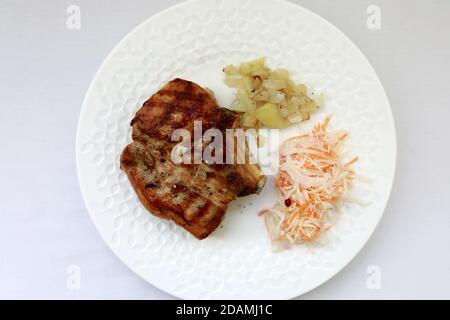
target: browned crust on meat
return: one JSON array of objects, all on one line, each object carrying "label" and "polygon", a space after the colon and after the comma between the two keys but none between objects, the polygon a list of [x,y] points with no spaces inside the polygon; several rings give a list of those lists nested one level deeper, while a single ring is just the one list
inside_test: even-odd
[{"label": "browned crust on meat", "polygon": [[[137,166],[128,166],[135,161],[135,153],[131,150],[133,145],[129,144],[124,150],[121,157],[122,168],[126,173],[139,199],[146,209],[153,214],[161,218],[172,220],[178,225],[187,230],[197,238],[202,239],[206,238],[209,234],[219,226],[225,213],[225,209],[215,206],[216,210],[215,215],[210,219],[199,223],[197,219],[189,221],[184,215],[184,209],[171,203],[169,199],[165,199],[164,197],[158,196],[151,186],[147,186],[147,183]],[[214,207],[209,201],[202,208],[203,213],[199,210],[196,217],[200,217],[209,206]],[[191,195],[194,196],[194,192],[191,191]]]},{"label": "browned crust on meat", "polygon": [[[257,166],[237,165],[174,164],[171,160],[171,151],[178,142],[169,141],[172,131],[179,128],[189,129],[192,136],[194,120],[202,120],[203,132],[210,128],[219,129],[224,135],[227,128],[236,128],[239,118],[237,113],[219,107],[209,92],[192,82],[175,78],[146,101],[136,114],[131,123],[133,127],[133,142],[125,147],[120,158],[121,168],[127,175],[139,199],[147,210],[159,217],[171,220],[187,230],[199,239],[205,238],[220,225],[229,202],[237,197],[258,192],[265,179]],[[197,177],[200,169],[204,174],[203,178]]]}]

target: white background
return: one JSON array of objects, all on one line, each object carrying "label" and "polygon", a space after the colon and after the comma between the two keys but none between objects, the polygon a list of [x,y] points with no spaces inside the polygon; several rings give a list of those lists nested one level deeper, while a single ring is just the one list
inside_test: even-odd
[{"label": "white background", "polygon": [[[0,182],[0,298],[57,298],[61,299],[102,298],[169,299],[173,297],[148,284],[130,271],[106,246],[92,224],[80,194],[75,165],[75,139],[78,117],[84,95],[97,68],[115,44],[135,26],[150,16],[180,1],[48,0],[44,1],[0,0]],[[326,0],[295,0],[300,4],[324,17],[348,35],[360,48],[375,68],[388,94],[396,122],[398,151],[397,171],[392,194],[381,223],[364,249],[348,266],[331,280],[300,298],[313,299],[450,298],[450,20],[450,2],[446,0],[423,1],[355,0],[338,1]],[[81,30],[69,31],[66,26],[66,8],[74,3],[81,8]],[[381,8],[381,30],[369,30],[366,26],[366,9],[371,3]],[[71,265],[78,265],[81,271],[81,289],[68,290],[66,269]],[[381,290],[367,289],[367,267],[377,265],[381,271]]]}]

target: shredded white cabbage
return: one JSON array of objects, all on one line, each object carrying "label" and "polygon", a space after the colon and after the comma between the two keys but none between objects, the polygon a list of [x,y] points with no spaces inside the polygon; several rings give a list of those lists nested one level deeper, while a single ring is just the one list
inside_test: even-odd
[{"label": "shredded white cabbage", "polygon": [[344,164],[339,148],[348,134],[344,130],[332,131],[326,131],[331,117],[327,117],[323,124],[316,124],[314,128],[310,133],[292,138],[284,142],[280,149],[280,169],[275,182],[279,193],[280,199],[274,207],[263,211],[269,234],[273,242],[286,241],[295,244],[316,240],[320,233],[328,228],[334,223],[335,217],[332,210],[336,202],[340,201],[348,189],[350,184],[354,180],[355,172],[350,166],[358,160],[357,156]]}]

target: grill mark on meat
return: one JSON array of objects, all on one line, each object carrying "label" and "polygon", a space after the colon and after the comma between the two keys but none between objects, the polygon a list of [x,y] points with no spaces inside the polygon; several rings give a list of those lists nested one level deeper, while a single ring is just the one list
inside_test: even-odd
[{"label": "grill mark on meat", "polygon": [[194,224],[201,220],[203,217],[204,219],[205,214],[207,214],[208,210],[212,205],[211,202],[205,199],[204,200],[204,204],[201,206],[199,208],[194,216],[191,220],[191,223]]},{"label": "grill mark on meat", "polygon": [[133,128],[132,137],[134,141],[123,150],[121,157],[121,167],[126,173],[140,200],[147,209],[156,216],[172,220],[190,232],[199,239],[203,239],[211,233],[221,222],[229,202],[242,193],[248,194],[258,191],[256,183],[237,171],[238,165],[201,165],[206,173],[206,178],[200,179],[195,176],[199,165],[189,164],[176,165],[172,163],[170,155],[173,147],[178,143],[170,141],[170,130],[178,128],[186,128],[192,132],[194,119],[202,121],[203,132],[210,128],[217,128],[225,134],[225,129],[235,128],[239,120],[238,115],[231,111],[219,108],[215,100],[206,90],[191,82],[176,78],[146,101],[131,122]]}]

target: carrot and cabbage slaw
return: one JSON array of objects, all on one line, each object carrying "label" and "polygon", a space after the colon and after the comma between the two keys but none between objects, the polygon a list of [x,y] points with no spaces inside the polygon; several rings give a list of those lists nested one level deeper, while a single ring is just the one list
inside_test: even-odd
[{"label": "carrot and cabbage slaw", "polygon": [[334,207],[343,198],[356,175],[351,166],[359,159],[356,157],[344,162],[339,150],[348,134],[345,130],[327,131],[331,117],[327,117],[324,122],[315,125],[311,132],[285,140],[280,149],[280,168],[275,182],[280,199],[273,208],[262,211],[270,237],[273,242],[287,242],[291,244],[297,244],[314,241],[320,234],[331,226],[336,214]]}]

